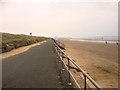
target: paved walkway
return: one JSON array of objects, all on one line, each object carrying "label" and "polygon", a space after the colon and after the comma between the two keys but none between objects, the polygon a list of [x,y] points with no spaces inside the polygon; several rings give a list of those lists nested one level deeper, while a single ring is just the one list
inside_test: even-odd
[{"label": "paved walkway", "polygon": [[46,42],[41,44],[41,45],[34,47],[33,47],[27,51],[17,55],[9,57],[10,58],[3,59],[3,88],[58,88],[63,86],[60,83],[59,74],[59,70],[56,63],[56,57],[54,52],[53,51],[53,42],[50,40],[49,40]]}]

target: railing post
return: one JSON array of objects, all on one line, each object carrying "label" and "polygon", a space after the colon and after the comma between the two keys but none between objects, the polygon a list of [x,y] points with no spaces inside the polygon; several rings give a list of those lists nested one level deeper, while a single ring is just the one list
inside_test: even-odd
[{"label": "railing post", "polygon": [[58,50],[56,46],[55,47],[57,55],[58,58]]},{"label": "railing post", "polygon": [[57,54],[59,62],[60,62],[60,56],[59,53],[60,55],[58,48],[57,50]]},{"label": "railing post", "polygon": [[58,55],[59,61],[60,63],[60,55]]},{"label": "railing post", "polygon": [[72,84],[70,78],[70,71],[69,73],[70,69],[70,62],[69,58],[67,58],[68,60],[68,85],[71,86]]},{"label": "railing post", "polygon": [[86,75],[84,75],[84,90],[86,90]]},{"label": "railing post", "polygon": [[63,59],[63,52],[62,54],[62,70],[64,70],[64,66]]}]

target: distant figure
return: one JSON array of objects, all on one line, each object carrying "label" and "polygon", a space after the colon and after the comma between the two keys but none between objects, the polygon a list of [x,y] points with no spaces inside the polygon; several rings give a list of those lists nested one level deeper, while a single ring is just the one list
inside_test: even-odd
[{"label": "distant figure", "polygon": [[31,37],[32,35],[32,33],[30,32]]},{"label": "distant figure", "polygon": [[118,45],[118,42],[115,43]]},{"label": "distant figure", "polygon": [[107,40],[105,43],[107,44]]},{"label": "distant figure", "polygon": [[103,40],[103,37],[100,38]]}]

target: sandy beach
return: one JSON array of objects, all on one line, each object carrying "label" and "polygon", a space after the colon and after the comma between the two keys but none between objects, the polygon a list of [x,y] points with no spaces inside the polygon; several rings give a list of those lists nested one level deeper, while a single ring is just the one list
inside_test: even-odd
[{"label": "sandy beach", "polygon": [[65,52],[73,59],[74,59],[77,64],[87,72],[88,72],[91,77],[103,88],[118,88],[118,45],[114,44],[97,43],[93,42],[88,42],[76,41],[64,39],[59,39],[60,42],[64,44],[65,44],[65,48],[66,48]]}]

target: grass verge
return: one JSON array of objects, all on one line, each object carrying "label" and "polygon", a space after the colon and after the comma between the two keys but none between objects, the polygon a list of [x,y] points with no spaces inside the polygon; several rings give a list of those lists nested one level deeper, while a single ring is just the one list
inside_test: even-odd
[{"label": "grass verge", "polygon": [[32,36],[21,34],[14,34],[4,33],[0,33],[1,37],[0,40],[1,38],[0,46],[0,50],[1,52],[0,53],[2,53],[10,51],[13,49],[19,48],[20,47],[29,45],[35,43],[43,41],[48,39],[50,38],[37,36]]}]

